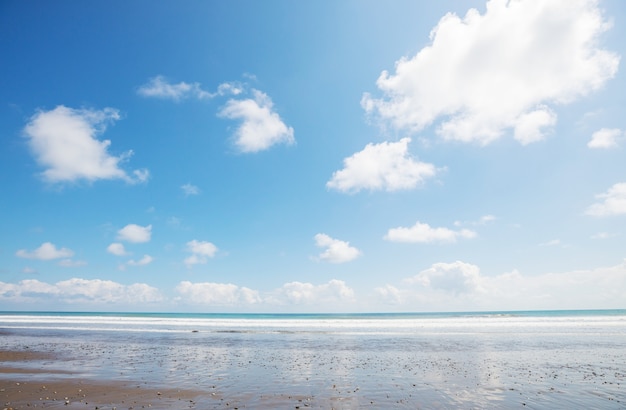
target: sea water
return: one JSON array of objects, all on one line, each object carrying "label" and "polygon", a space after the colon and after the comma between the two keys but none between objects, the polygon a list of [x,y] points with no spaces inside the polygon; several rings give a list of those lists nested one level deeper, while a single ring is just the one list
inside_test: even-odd
[{"label": "sea water", "polygon": [[64,359],[47,366],[42,362],[24,363],[26,367],[49,368],[54,377],[78,377],[70,371],[80,370],[80,377],[101,380],[124,380],[152,385],[171,385],[208,392],[217,392],[232,403],[254,407],[294,408],[288,398],[296,397],[320,408],[454,408],[458,407],[593,408],[626,408],[626,310],[603,311],[558,311],[403,314],[192,314],[0,312],[0,349],[29,349],[53,353]]}]

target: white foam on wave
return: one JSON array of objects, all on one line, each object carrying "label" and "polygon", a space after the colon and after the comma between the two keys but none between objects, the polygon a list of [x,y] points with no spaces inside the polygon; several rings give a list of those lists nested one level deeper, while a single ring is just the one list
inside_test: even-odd
[{"label": "white foam on wave", "polygon": [[504,331],[519,332],[525,329],[532,329],[536,331],[557,331],[569,328],[587,328],[620,329],[626,332],[626,316],[527,316],[493,315],[432,318],[433,317],[393,317],[375,318],[353,317],[329,318],[276,317],[272,318],[255,318],[235,317],[231,318],[191,317],[178,316],[174,317],[105,316],[57,315],[0,315],[0,328],[13,329],[80,330],[142,332],[186,332],[193,331],[218,332],[257,333],[320,332],[351,334],[378,334],[428,332],[477,332]]}]

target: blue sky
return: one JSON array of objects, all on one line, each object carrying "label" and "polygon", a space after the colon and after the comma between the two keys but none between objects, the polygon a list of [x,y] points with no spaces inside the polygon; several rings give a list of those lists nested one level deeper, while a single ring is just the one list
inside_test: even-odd
[{"label": "blue sky", "polygon": [[0,310],[90,310],[280,312],[336,312],[623,308],[626,297],[626,122],[624,116],[626,80],[620,58],[625,54],[626,8],[621,1],[442,1],[432,4],[410,1],[241,2],[82,2],[4,1],[0,6],[0,222]]}]

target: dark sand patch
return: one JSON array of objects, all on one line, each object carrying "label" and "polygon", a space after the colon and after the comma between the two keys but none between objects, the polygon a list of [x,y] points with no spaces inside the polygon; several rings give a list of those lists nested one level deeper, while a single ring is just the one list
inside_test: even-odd
[{"label": "dark sand patch", "polygon": [[152,389],[126,382],[104,382],[72,379],[72,380],[51,381],[37,380],[22,382],[1,381],[0,395],[4,408],[16,409],[33,408],[49,408],[62,407],[68,409],[96,409],[165,408],[196,408],[196,399],[203,393],[176,389]]}]

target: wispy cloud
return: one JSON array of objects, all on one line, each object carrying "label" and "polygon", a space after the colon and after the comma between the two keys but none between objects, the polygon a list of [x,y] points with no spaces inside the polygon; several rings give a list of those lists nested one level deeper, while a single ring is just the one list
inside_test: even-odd
[{"label": "wispy cloud", "polygon": [[200,99],[211,99],[218,96],[229,95],[239,95],[242,91],[242,87],[236,83],[226,83],[220,84],[215,92],[211,92],[204,90],[199,82],[189,83],[185,82],[173,83],[169,82],[163,75],[159,75],[152,78],[145,84],[141,86],[137,89],[137,93],[144,97],[164,99],[169,99],[177,102],[187,98]]},{"label": "wispy cloud", "polygon": [[619,236],[618,234],[614,233],[603,232],[599,232],[591,236],[591,239],[600,239],[598,240],[608,239],[614,237]]},{"label": "wispy cloud", "polygon": [[343,160],[344,168],[333,173],[332,177],[326,184],[327,188],[349,193],[355,193],[364,189],[373,191],[378,190],[394,191],[412,189],[425,180],[434,176],[437,171],[434,165],[415,160],[408,154],[408,145],[412,139],[404,138],[397,142],[385,142],[377,144],[368,143],[364,149]]},{"label": "wispy cloud", "polygon": [[144,255],[141,259],[137,260],[132,260],[132,259],[126,262],[126,265],[131,266],[144,266],[149,264],[153,261],[153,257],[149,255]]},{"label": "wispy cloud", "polygon": [[74,109],[63,106],[59,106],[49,111],[39,111],[32,117],[24,129],[24,134],[28,139],[29,146],[34,155],[36,160],[46,170],[41,174],[44,180],[51,183],[70,182],[81,180],[94,181],[104,179],[122,179],[129,183],[145,182],[149,177],[149,173],[147,169],[134,170],[129,174],[119,166],[133,155],[133,151],[128,151],[118,156],[111,155],[108,151],[111,141],[107,140],[100,141],[96,137],[105,131],[108,124],[120,119],[118,111],[111,108],[106,108],[102,110]]},{"label": "wispy cloud", "polygon": [[181,189],[186,197],[187,196],[197,195],[200,193],[200,189],[196,186],[189,183],[188,183],[181,186]]},{"label": "wispy cloud", "polygon": [[456,221],[455,220],[454,225],[458,227],[460,226],[467,225],[480,226],[485,225],[492,222],[496,220],[497,218],[493,215],[488,214],[483,216],[478,220],[472,221]]},{"label": "wispy cloud", "polygon": [[547,2],[489,0],[484,15],[472,8],[463,18],[451,13],[446,14],[431,32],[431,44],[423,48],[414,57],[403,57],[395,63],[395,73],[383,71],[376,83],[383,96],[378,99],[367,93],[362,98],[362,107],[380,122],[401,131],[416,132],[440,120],[436,133],[445,139],[486,144],[497,139],[510,129],[519,143],[526,144],[544,139],[558,119],[550,105],[572,102],[600,88],[617,73],[620,58],[616,53],[600,48],[599,36],[610,28],[610,23],[603,17],[597,1],[577,1],[563,0]]},{"label": "wispy cloud", "polygon": [[59,261],[58,265],[62,267],[70,268],[73,267],[77,267],[86,266],[87,262],[86,261],[78,260],[66,259],[62,259],[64,260]]},{"label": "wispy cloud", "polygon": [[561,240],[559,239],[554,239],[546,242],[540,243],[539,246],[545,247],[549,247],[562,245]]}]

